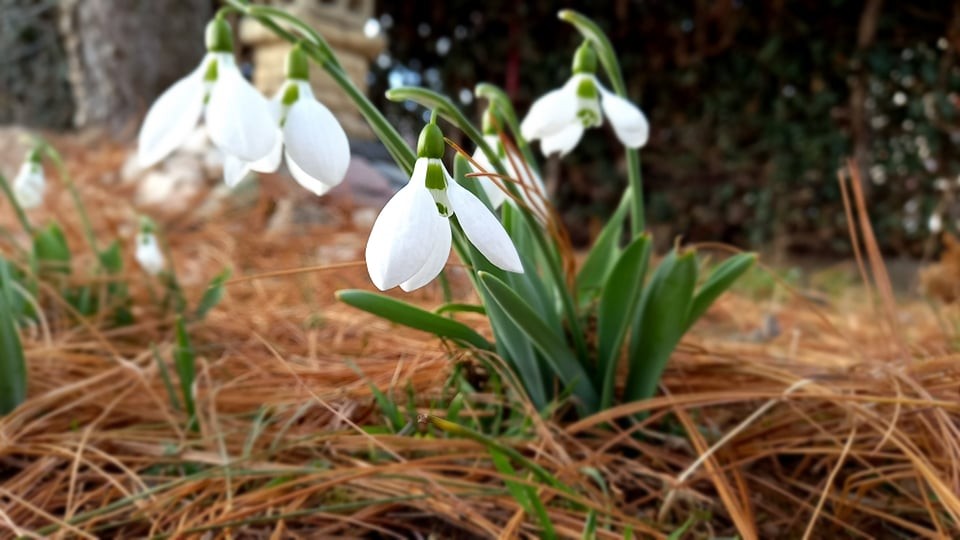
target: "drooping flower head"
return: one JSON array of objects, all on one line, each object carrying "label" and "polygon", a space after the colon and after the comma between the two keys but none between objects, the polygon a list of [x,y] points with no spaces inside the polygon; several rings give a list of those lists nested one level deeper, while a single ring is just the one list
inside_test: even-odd
[{"label": "drooping flower head", "polygon": [[148,167],[161,161],[186,140],[199,120],[203,117],[211,141],[222,151],[245,161],[256,161],[268,155],[275,146],[277,134],[267,100],[246,81],[236,64],[233,53],[233,40],[229,24],[219,14],[206,27],[207,53],[197,68],[165,91],[150,108],[139,133],[138,159],[141,166]]},{"label": "drooping flower head", "polygon": [[[522,184],[518,186],[525,203],[534,210],[537,216],[547,216],[547,210],[544,202],[546,197],[546,189],[540,176],[526,161],[524,157],[514,148],[505,148],[498,134],[497,124],[493,111],[488,107],[483,116],[483,138],[498,156],[505,169],[506,175]],[[478,177],[479,183],[494,209],[499,208],[507,198],[506,194],[502,191],[490,177]],[[495,173],[497,171],[484,151],[478,147],[471,158],[481,168],[473,167],[477,172]]]},{"label": "drooping flower head", "polygon": [[141,220],[140,228],[135,240],[135,259],[144,271],[150,275],[156,275],[163,271],[166,266],[165,258],[160,248],[155,234],[156,230],[155,224],[149,218],[143,217]]},{"label": "drooping flower head", "polygon": [[270,104],[273,116],[273,130],[277,133],[274,147],[266,157],[253,162],[231,155],[226,156],[224,169],[225,181],[231,188],[238,183],[252,170],[259,172],[275,172],[279,166],[281,158],[284,154],[288,168],[292,176],[299,184],[317,195],[322,195],[341,182],[345,176],[350,159],[349,142],[343,129],[329,109],[315,99],[309,81],[309,62],[300,44],[294,46],[288,55],[286,65],[286,80]]},{"label": "drooping flower head", "polygon": [[13,181],[12,190],[18,204],[26,210],[42,205],[46,184],[39,150],[35,149],[29,152]]},{"label": "drooping flower head", "polygon": [[607,89],[600,83],[595,74],[597,65],[596,54],[590,44],[586,42],[578,48],[574,58],[572,76],[562,88],[547,93],[536,100],[521,124],[521,133],[528,141],[541,140],[541,151],[546,155],[557,153],[564,155],[570,152],[580,140],[585,129],[602,126],[604,115],[610,123],[618,139],[628,148],[638,148],[644,145],[648,139],[649,125],[642,111],[633,104]]},{"label": "drooping flower head", "polygon": [[453,180],[441,161],[444,150],[443,136],[434,119],[422,130],[418,143],[418,156],[410,181],[387,202],[374,224],[365,251],[368,272],[375,285],[382,291],[399,285],[404,291],[411,291],[426,285],[439,274],[448,259],[452,240],[449,218],[455,216],[469,241],[494,265],[508,271],[523,273],[523,268],[515,246],[499,221],[478,198]]}]

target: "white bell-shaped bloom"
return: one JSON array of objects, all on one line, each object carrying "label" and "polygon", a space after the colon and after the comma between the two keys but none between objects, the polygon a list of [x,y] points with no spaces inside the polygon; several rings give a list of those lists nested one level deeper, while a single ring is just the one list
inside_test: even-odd
[{"label": "white bell-shaped bloom", "polygon": [[12,189],[14,196],[21,207],[25,209],[29,209],[34,208],[42,204],[45,191],[46,184],[42,166],[38,160],[28,158],[21,166],[17,175],[13,180]]},{"label": "white bell-shaped bloom", "polygon": [[347,136],[340,124],[328,108],[316,100],[308,81],[301,79],[288,79],[271,102],[273,114],[273,124],[271,128],[277,135],[274,147],[266,157],[256,161],[248,161],[228,153],[225,158],[224,179],[227,185],[232,187],[238,184],[251,170],[266,173],[276,171],[283,156],[292,176],[301,186],[319,196],[324,194],[344,179],[350,160],[350,149]]},{"label": "white bell-shaped bloom", "polygon": [[[547,216],[546,199],[546,189],[540,176],[526,162],[523,156],[512,149],[505,149],[498,135],[484,135],[484,139],[487,143],[500,157],[507,174],[510,178],[519,182],[518,188],[526,204],[535,211],[536,215],[543,217]],[[494,209],[499,208],[507,198],[506,194],[498,187],[492,178],[484,176],[477,179],[484,192]],[[472,166],[476,172],[495,173],[496,169],[481,148],[477,148],[472,157],[473,161],[480,167]]]},{"label": "white bell-shaped bloom", "polygon": [[156,275],[163,271],[166,266],[165,258],[158,244],[155,234],[147,231],[142,231],[137,234],[135,242],[136,242],[135,258],[143,270],[150,275]]},{"label": "white bell-shaped bloom", "polygon": [[367,243],[365,254],[369,275],[376,286],[383,291],[399,285],[404,291],[411,291],[426,285],[438,275],[447,261],[451,246],[450,216],[456,216],[467,238],[491,263],[504,270],[521,273],[523,269],[517,250],[502,225],[490,210],[474,195],[453,180],[438,158],[419,157],[416,162],[410,181],[387,202],[375,222]]},{"label": "white bell-shaped bloom", "polygon": [[617,138],[628,148],[638,148],[647,143],[649,132],[649,124],[643,112],[633,104],[605,88],[593,73],[575,73],[562,88],[547,93],[536,100],[521,124],[521,133],[528,141],[541,140],[541,151],[546,155],[558,153],[562,156],[570,152],[580,140],[585,129],[602,126],[604,115],[612,126]]},{"label": "white bell-shaped bloom", "polygon": [[203,118],[211,141],[225,153],[250,162],[262,159],[274,149],[278,137],[268,101],[244,78],[235,62],[229,25],[220,18],[212,20],[207,29],[207,53],[197,68],[165,91],[150,108],[139,133],[138,160],[142,167],[149,167],[161,161],[186,140],[199,120]]}]

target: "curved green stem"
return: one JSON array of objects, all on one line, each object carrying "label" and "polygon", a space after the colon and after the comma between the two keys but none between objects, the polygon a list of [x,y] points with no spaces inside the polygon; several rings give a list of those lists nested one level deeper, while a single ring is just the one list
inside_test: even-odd
[{"label": "curved green stem", "polygon": [[93,252],[100,266],[105,267],[100,258],[100,252],[98,248],[95,234],[84,205],[74,182],[63,161],[62,157],[54,147],[44,141],[40,143],[44,153],[50,158],[57,170],[58,176],[67,189],[70,194],[81,221],[81,225],[86,240],[90,248]]},{"label": "curved green stem", "polygon": [[[560,19],[571,24],[577,28],[586,40],[592,44],[616,94],[627,99],[627,91],[618,59],[611,43],[606,35],[596,23],[579,12],[569,9],[564,9],[557,14]],[[628,179],[632,194],[630,210],[631,216],[631,228],[632,236],[636,237],[643,233],[645,226],[645,214],[639,153],[638,149],[626,148]],[[624,196],[629,192],[625,191]]]},{"label": "curved green stem", "polygon": [[527,162],[536,172],[540,172],[537,162],[529,143],[522,135],[515,110],[509,98],[503,90],[495,85],[488,83],[480,83],[475,86],[474,92],[477,97],[488,99],[500,118],[504,121],[512,133],[518,149],[524,157]]},{"label": "curved green stem", "polygon": [[31,237],[33,237],[33,228],[28,219],[24,210],[15,196],[9,183],[4,175],[0,174],[0,187],[12,205],[17,216],[17,218],[26,233]]}]

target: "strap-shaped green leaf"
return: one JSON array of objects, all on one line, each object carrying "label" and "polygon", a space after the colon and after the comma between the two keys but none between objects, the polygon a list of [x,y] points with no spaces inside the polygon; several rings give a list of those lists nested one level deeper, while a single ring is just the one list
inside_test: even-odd
[{"label": "strap-shaped green leaf", "polygon": [[439,337],[451,339],[484,350],[492,351],[493,347],[488,341],[475,331],[464,324],[422,309],[405,302],[380,294],[359,290],[341,290],[336,293],[337,299],[349,305],[401,325],[431,333]]},{"label": "strap-shaped green leaf", "polygon": [[688,316],[687,329],[691,327],[707,310],[718,297],[724,292],[741,276],[752,267],[757,258],[756,254],[750,253],[739,253],[729,258],[716,267],[699,289],[693,299]]},{"label": "strap-shaped green leaf", "polygon": [[629,206],[630,195],[625,195],[614,213],[604,226],[597,238],[577,276],[577,285],[579,297],[582,304],[591,300],[600,292],[603,285],[620,254],[620,240],[623,230],[623,225]]},{"label": "strap-shaped green leaf", "polygon": [[174,364],[177,371],[181,391],[184,401],[184,405],[189,417],[188,426],[195,431],[198,427],[193,389],[196,373],[195,364],[196,360],[195,353],[183,317],[178,316],[175,323],[176,343],[173,352]]},{"label": "strap-shaped green leaf", "polygon": [[630,367],[624,397],[626,402],[649,398],[654,395],[661,375],[668,359],[685,331],[696,281],[697,271],[695,253],[690,251],[681,255],[671,252],[661,263],[644,293],[639,324],[632,338],[629,356]]},{"label": "strap-shaped green leaf", "polygon": [[68,274],[70,270],[71,253],[62,230],[57,223],[51,223],[47,228],[36,230],[33,240],[33,251],[34,259],[38,265],[38,270]]},{"label": "strap-shaped green leaf", "polygon": [[526,335],[529,340],[543,355],[554,371],[555,375],[566,385],[572,388],[574,393],[580,401],[579,408],[583,411],[591,412],[596,411],[599,404],[599,398],[590,378],[574,353],[567,345],[566,340],[546,324],[538,313],[533,310],[528,303],[501,280],[486,272],[478,272],[478,278],[497,304]]},{"label": "strap-shaped green leaf", "polygon": [[12,308],[13,291],[11,286],[12,278],[7,262],[0,258],[0,415],[8,414],[27,398],[27,374],[24,356],[15,319],[15,314]]},{"label": "strap-shaped green leaf", "polygon": [[622,346],[630,324],[635,318],[643,290],[643,284],[650,255],[651,245],[650,236],[646,234],[635,239],[624,251],[610,273],[604,285],[598,311],[598,375],[603,378],[599,381],[601,390],[601,409],[607,408],[613,404],[615,385],[615,376]]},{"label": "strap-shaped green leaf", "polygon": [[202,320],[222,299],[226,281],[231,277],[231,270],[227,267],[212,279],[197,306],[194,316],[196,320]]}]

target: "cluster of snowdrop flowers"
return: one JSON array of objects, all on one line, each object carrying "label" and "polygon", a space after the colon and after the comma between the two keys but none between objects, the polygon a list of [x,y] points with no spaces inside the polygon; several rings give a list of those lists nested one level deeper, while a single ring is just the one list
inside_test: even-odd
[{"label": "cluster of snowdrop flowers", "polygon": [[21,208],[28,209],[35,208],[42,204],[46,185],[39,150],[32,150],[27,156],[12,184],[13,194]]},{"label": "cluster of snowdrop flowers", "polygon": [[[520,191],[525,203],[531,208],[538,217],[547,217],[547,210],[545,204],[546,190],[541,178],[537,173],[514,148],[505,148],[497,132],[495,121],[492,110],[487,109],[483,117],[483,138],[499,157],[505,169],[507,176],[521,183]],[[479,177],[479,183],[494,209],[499,208],[507,198],[506,194],[502,191],[490,177]],[[472,157],[475,164],[474,169],[478,172],[494,173],[495,169],[489,158],[481,148],[477,148]]]},{"label": "cluster of snowdrop flowers", "polygon": [[319,195],[342,181],[351,157],[345,132],[330,111],[313,97],[308,80],[307,59],[300,47],[294,47],[287,62],[288,79],[272,101],[268,101],[244,78],[234,60],[231,28],[222,17],[218,16],[208,24],[206,31],[207,53],[197,68],[162,94],[148,111],[139,135],[138,159],[141,166],[148,167],[158,163],[183,143],[199,120],[203,118],[210,141],[225,154],[224,181],[232,186],[240,182],[249,171],[270,172],[276,171],[284,154],[292,176],[302,186]]},{"label": "cluster of snowdrop flowers", "polygon": [[139,230],[135,240],[135,259],[144,271],[148,274],[154,276],[158,274],[164,270],[166,266],[166,260],[159,246],[155,231],[155,226],[153,222],[147,218],[142,218]]},{"label": "cluster of snowdrop flowers", "polygon": [[521,133],[528,141],[540,140],[541,150],[546,156],[555,153],[566,155],[577,145],[585,129],[602,126],[604,115],[612,126],[617,138],[628,148],[639,148],[647,142],[649,131],[648,121],[640,109],[633,104],[605,88],[596,77],[597,59],[592,46],[586,42],[577,49],[573,63],[573,75],[562,88],[547,93],[536,100],[521,124]]},{"label": "cluster of snowdrop flowers", "polygon": [[443,136],[434,119],[422,129],[418,143],[417,159],[409,182],[388,201],[375,221],[366,246],[365,255],[368,272],[374,284],[382,291],[399,285],[404,291],[416,290],[433,280],[443,268],[449,256],[452,238],[449,218],[455,215],[467,238],[491,263],[504,270],[521,273],[523,269],[518,253],[509,236],[495,215],[474,195],[453,180],[441,160],[444,150]]}]

